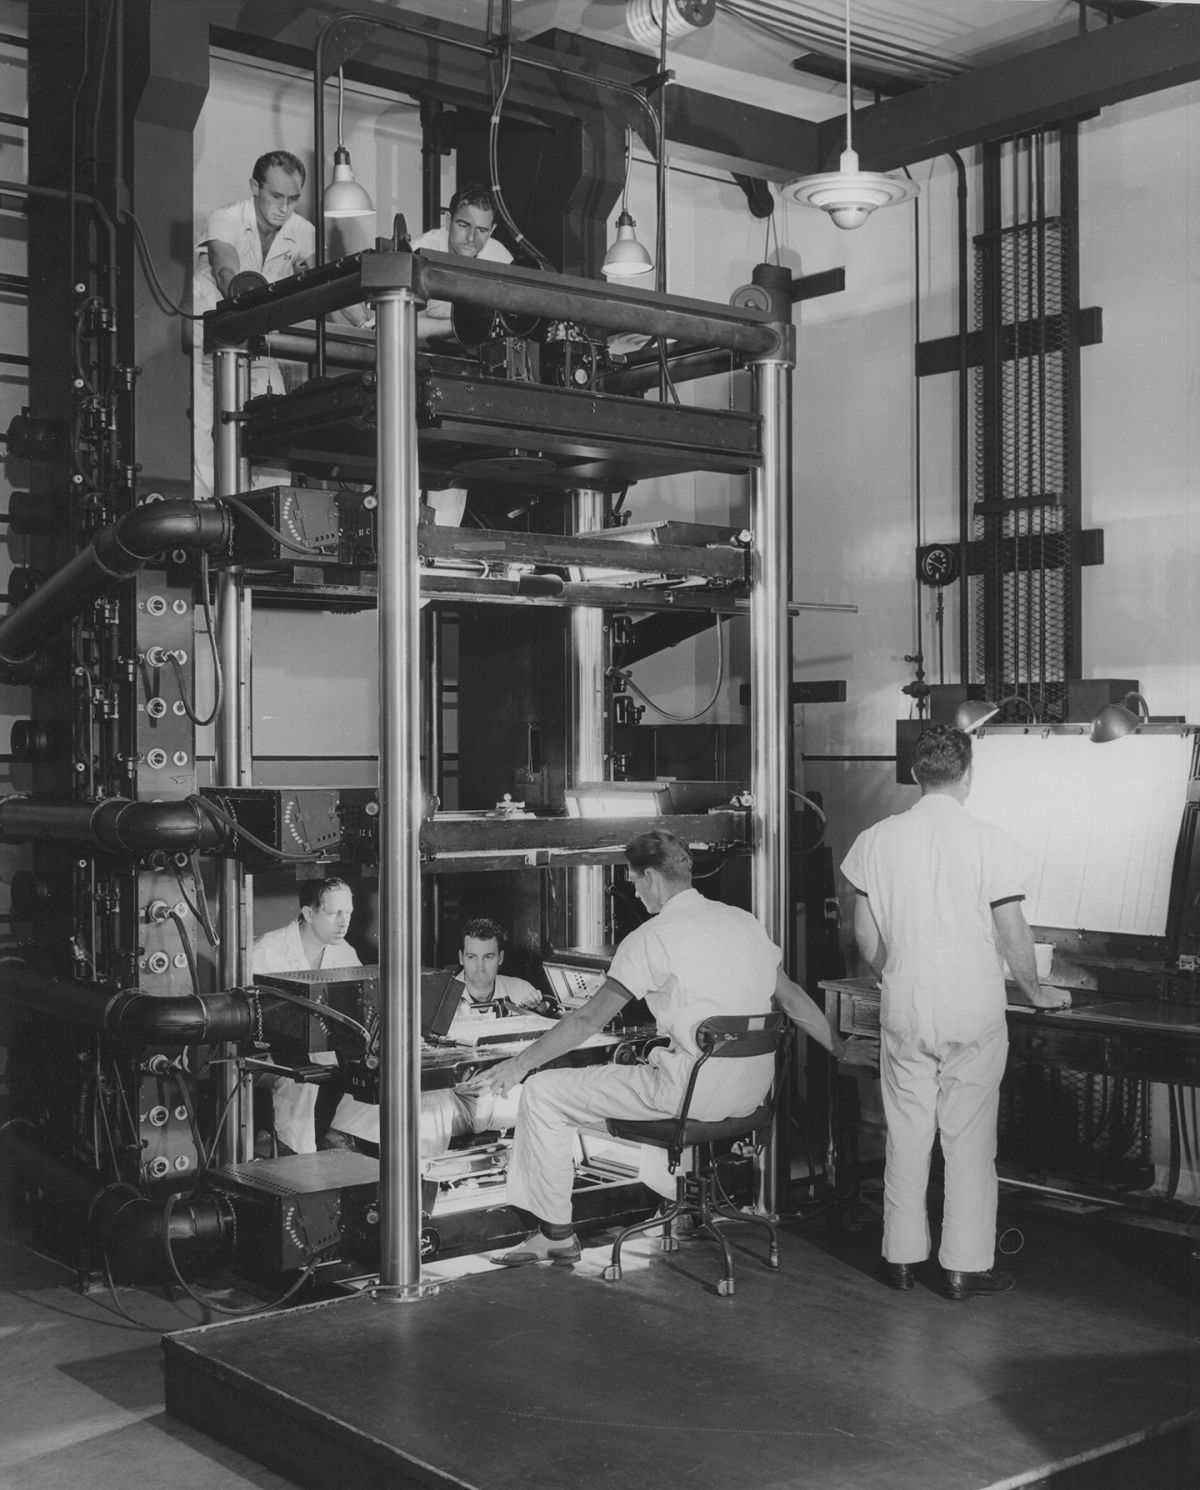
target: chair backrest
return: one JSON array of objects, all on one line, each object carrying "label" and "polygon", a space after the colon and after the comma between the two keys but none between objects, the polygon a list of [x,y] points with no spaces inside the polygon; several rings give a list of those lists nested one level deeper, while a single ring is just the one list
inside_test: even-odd
[{"label": "chair backrest", "polygon": [[760,1016],[713,1016],[701,1022],[696,1031],[696,1042],[702,1058],[753,1057],[778,1052],[785,1043],[792,1027],[789,1016],[774,1010]]},{"label": "chair backrest", "polygon": [[672,1172],[679,1161],[697,1079],[702,1068],[710,1058],[752,1057],[776,1054],[782,1049],[786,1054],[782,1069],[777,1074],[766,1104],[772,1114],[777,1097],[785,1082],[791,1050],[790,1038],[792,1023],[788,1016],[777,1010],[762,1015],[742,1016],[713,1016],[698,1024],[695,1037],[700,1054],[693,1064],[676,1121],[675,1136],[669,1150],[670,1167]]}]

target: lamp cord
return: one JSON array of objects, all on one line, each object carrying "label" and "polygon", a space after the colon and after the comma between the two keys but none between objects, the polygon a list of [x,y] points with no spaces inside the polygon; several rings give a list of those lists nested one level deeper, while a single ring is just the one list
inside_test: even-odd
[{"label": "lamp cord", "polygon": [[344,148],[343,135],[344,102],[344,70],[342,65],[338,67],[338,83],[337,148],[340,150]]},{"label": "lamp cord", "polygon": [[852,93],[850,4],[850,0],[845,0],[845,67],[846,89],[846,149],[849,153],[852,149]]}]

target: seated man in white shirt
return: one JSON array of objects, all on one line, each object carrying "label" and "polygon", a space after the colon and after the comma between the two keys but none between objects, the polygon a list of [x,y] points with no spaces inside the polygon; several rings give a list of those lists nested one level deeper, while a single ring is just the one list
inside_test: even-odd
[{"label": "seated man in white shirt", "polygon": [[[461,974],[462,995],[447,1037],[451,1039],[477,1031],[480,1021],[492,1021],[514,1011],[535,1012],[542,1008],[542,995],[526,980],[500,973],[505,954],[503,929],[494,921],[482,918],[466,922],[458,956]],[[420,1150],[423,1157],[443,1152],[456,1137],[513,1127],[520,1095],[514,1092],[501,1096],[492,1093],[443,1089],[422,1093],[420,1109]],[[332,1147],[353,1139],[355,1147],[375,1153],[379,1139],[379,1107],[345,1095],[340,1102],[325,1142]]]},{"label": "seated man in white shirt", "polygon": [[[349,885],[340,878],[302,880],[299,885],[299,914],[296,920],[256,938],[252,950],[252,971],[255,975],[303,971],[310,969],[360,966],[359,956],[346,940],[353,912],[353,895]],[[318,1086],[278,1077],[272,1092],[276,1148],[282,1153],[313,1153],[317,1148],[315,1121]],[[314,1058],[320,1064],[334,1064],[335,1056],[330,1052],[318,1052]]]}]

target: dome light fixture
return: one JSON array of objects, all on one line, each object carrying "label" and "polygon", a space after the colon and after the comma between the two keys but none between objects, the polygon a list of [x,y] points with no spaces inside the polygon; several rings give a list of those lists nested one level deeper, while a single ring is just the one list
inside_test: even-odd
[{"label": "dome light fixture", "polygon": [[846,147],[841,155],[838,170],[799,178],[787,188],[789,195],[800,204],[825,211],[840,229],[850,230],[861,226],[875,209],[900,204],[915,197],[919,190],[915,183],[887,174],[863,171],[859,167],[859,158],[852,144],[852,111],[850,0],[845,1],[846,130]]},{"label": "dome light fixture", "polygon": [[1141,724],[1149,720],[1148,704],[1140,693],[1132,691],[1125,694],[1120,703],[1111,703],[1100,709],[1091,722],[1090,738],[1093,743],[1109,743],[1136,731]]},{"label": "dome light fixture", "polygon": [[324,217],[329,218],[347,218],[374,215],[375,209],[372,200],[364,188],[356,182],[348,151],[343,142],[344,81],[342,68],[338,68],[338,142],[335,150],[333,176],[323,195]]},{"label": "dome light fixture", "polygon": [[987,699],[964,701],[956,710],[953,723],[956,728],[968,734],[972,733],[994,717],[1000,710],[1001,705]]}]

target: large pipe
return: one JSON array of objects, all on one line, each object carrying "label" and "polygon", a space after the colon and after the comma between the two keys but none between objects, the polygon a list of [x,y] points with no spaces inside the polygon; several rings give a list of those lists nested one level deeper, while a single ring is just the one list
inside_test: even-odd
[{"label": "large pipe", "polygon": [[0,659],[13,665],[29,661],[58,629],[122,580],[135,575],[156,555],[175,548],[218,553],[228,545],[232,532],[231,510],[219,503],[166,500],[141,505],[95,535],[89,545],[61,568],[0,623]]},{"label": "large pipe", "polygon": [[[785,968],[790,965],[793,939],[788,844],[792,747],[790,592],[792,565],[791,488],[791,373],[794,366],[794,327],[786,327],[786,354],[752,363],[754,406],[762,421],[763,464],[753,472],[751,498],[751,733],[753,809],[752,908],[773,941],[783,950]],[[761,1166],[759,1206],[769,1215],[778,1212],[778,1138],[773,1133]]]},{"label": "large pipe", "polygon": [[416,299],[409,288],[387,288],[372,297],[376,315],[378,383],[377,470],[379,505],[378,570],[379,694],[379,891],[381,1004],[380,1199],[380,1284],[400,1299],[417,1299],[432,1290],[421,1283],[419,1118],[421,1037],[419,1016],[421,885],[419,841],[420,703],[419,581],[417,535],[419,488],[416,429]]},{"label": "large pipe", "polygon": [[110,798],[94,803],[15,795],[0,800],[0,841],[12,843],[41,842],[65,842],[97,848],[111,853],[136,857],[153,851],[220,853],[231,833],[189,799],[160,802]]},{"label": "large pipe", "polygon": [[253,1035],[257,1023],[251,994],[239,989],[205,995],[156,995],[133,988],[116,993],[95,984],[74,982],[43,972],[18,958],[0,958],[0,1004],[25,1012],[60,1020],[103,1035],[125,1046],[180,1046],[244,1040]]},{"label": "large pipe", "polygon": [[[31,1178],[45,1194],[83,1222],[87,1231],[110,1257],[126,1246],[161,1250],[164,1235],[164,1205],[147,1198],[129,1183],[108,1183],[96,1172],[62,1159],[40,1140],[33,1126],[17,1119],[0,1126],[0,1151]],[[234,1211],[228,1198],[218,1196],[179,1198],[171,1209],[169,1239],[172,1246],[189,1243],[232,1246],[236,1236]]]}]

